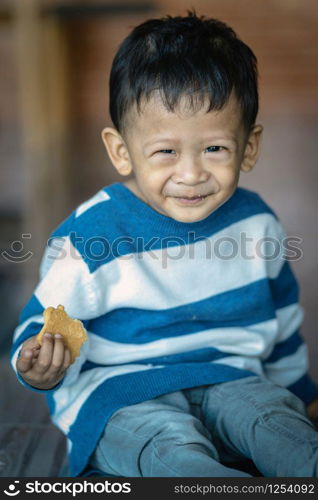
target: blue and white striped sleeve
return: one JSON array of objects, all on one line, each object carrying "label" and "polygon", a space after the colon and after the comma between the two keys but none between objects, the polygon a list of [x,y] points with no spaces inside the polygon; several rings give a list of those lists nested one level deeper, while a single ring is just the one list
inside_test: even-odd
[{"label": "blue and white striped sleeve", "polygon": [[[268,379],[277,384],[285,387],[295,394],[307,404],[318,397],[318,387],[308,374],[309,365],[308,356],[308,348],[301,334],[301,327],[303,322],[304,312],[302,307],[299,303],[299,287],[289,260],[283,255],[281,259],[278,275],[269,281],[278,325],[278,331],[275,343],[271,352],[263,362],[264,372]],[[284,246],[282,239],[287,236],[281,226],[280,236],[281,250]]]},{"label": "blue and white striped sleeve", "polygon": [[[32,390],[40,392],[48,392],[34,388],[25,382],[16,369],[16,362],[23,343],[31,337],[38,334],[44,324],[43,311],[50,306],[56,307],[60,304],[64,305],[65,309],[70,316],[82,320],[85,327],[94,314],[94,299],[92,289],[90,285],[90,274],[86,264],[77,250],[73,245],[70,237],[66,234],[65,236],[56,236],[50,239],[51,245],[47,246],[40,266],[40,280],[30,299],[20,314],[19,324],[13,334],[13,341],[10,354],[11,364],[20,382]],[[55,387],[51,391],[55,390],[62,385],[70,383],[79,374],[81,367],[86,360],[89,341],[83,345],[80,355],[68,370],[63,380]]]}]

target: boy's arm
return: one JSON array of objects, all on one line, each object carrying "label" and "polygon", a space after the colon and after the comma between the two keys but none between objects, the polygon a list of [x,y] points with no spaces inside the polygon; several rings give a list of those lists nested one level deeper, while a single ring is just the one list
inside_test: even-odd
[{"label": "boy's arm", "polygon": [[307,407],[307,412],[309,417],[315,426],[318,431],[318,398],[315,398]]},{"label": "boy's arm", "polygon": [[90,287],[89,272],[86,264],[73,246],[69,237],[58,238],[60,244],[58,250],[47,247],[42,261],[40,281],[31,298],[20,315],[20,323],[14,332],[13,343],[11,350],[11,363],[20,382],[32,390],[39,391],[55,390],[61,385],[77,376],[85,360],[84,350],[87,353],[87,348],[81,350],[81,354],[70,367],[63,342],[59,340],[50,344],[46,343],[46,347],[37,351],[36,346],[32,344],[32,367],[28,366],[29,361],[24,357],[28,350],[26,341],[33,343],[31,339],[39,333],[43,326],[43,311],[49,306],[56,306],[62,303],[70,316],[83,320],[85,327],[87,318],[92,317],[92,308],[94,303]]},{"label": "boy's arm", "polygon": [[318,399],[318,386],[310,377],[308,373],[309,363],[307,346],[301,334],[301,327],[304,315],[303,309],[299,303],[299,289],[298,284],[290,264],[286,257],[284,249],[286,234],[279,221],[275,221],[276,231],[275,237],[279,240],[281,247],[281,252],[276,261],[268,264],[276,268],[275,272],[271,271],[271,278],[269,284],[278,326],[275,342],[269,355],[263,360],[264,374],[273,382],[286,387],[304,401],[313,416],[316,409],[314,401]]}]

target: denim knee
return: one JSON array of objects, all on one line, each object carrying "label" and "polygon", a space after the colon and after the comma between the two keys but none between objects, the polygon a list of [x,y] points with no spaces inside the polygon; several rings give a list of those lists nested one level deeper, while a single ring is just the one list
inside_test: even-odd
[{"label": "denim knee", "polygon": [[282,411],[286,413],[297,413],[307,418],[306,406],[303,401],[287,389],[266,380],[259,379],[259,380],[250,380],[249,393],[242,396],[245,401],[249,401],[253,403],[256,409],[261,413],[258,414],[264,418],[273,412]]},{"label": "denim knee", "polygon": [[258,412],[258,414],[266,415],[267,412],[283,406],[287,410],[295,411],[305,416],[307,416],[306,407],[302,400],[287,389],[271,382],[258,376],[253,376],[243,379],[234,381],[229,383],[221,384],[216,388],[222,398],[228,398],[231,400],[237,399],[242,400],[249,406]]}]

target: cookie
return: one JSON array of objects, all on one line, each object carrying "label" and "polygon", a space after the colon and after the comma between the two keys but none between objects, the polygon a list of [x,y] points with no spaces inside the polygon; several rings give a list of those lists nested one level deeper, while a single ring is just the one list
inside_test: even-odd
[{"label": "cookie", "polygon": [[62,335],[65,343],[71,354],[71,362],[73,363],[80,353],[80,349],[82,345],[88,338],[86,331],[81,321],[77,319],[73,319],[66,313],[63,305],[58,305],[58,308],[49,307],[43,311],[44,323],[43,327],[37,336],[37,339],[41,346],[43,335],[47,332],[53,334],[53,335],[58,333]]}]

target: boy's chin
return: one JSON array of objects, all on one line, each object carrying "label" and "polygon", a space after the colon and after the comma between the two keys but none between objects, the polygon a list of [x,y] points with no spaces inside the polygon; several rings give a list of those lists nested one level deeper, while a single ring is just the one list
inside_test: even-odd
[{"label": "boy's chin", "polygon": [[194,223],[202,221],[215,211],[219,207],[207,202],[207,200],[203,202],[201,206],[193,207],[195,206],[180,206],[178,200],[177,202],[172,198],[167,198],[163,204],[156,203],[158,204],[152,203],[151,205],[153,209],[162,214],[178,222],[185,223]]},{"label": "boy's chin", "polygon": [[171,211],[171,213],[167,215],[173,219],[178,222],[185,223],[194,223],[199,222],[205,219],[211,214],[213,210],[201,212],[202,213],[196,213],[195,214],[193,210],[186,211],[188,210],[184,210],[184,213],[177,212],[175,211]]}]

